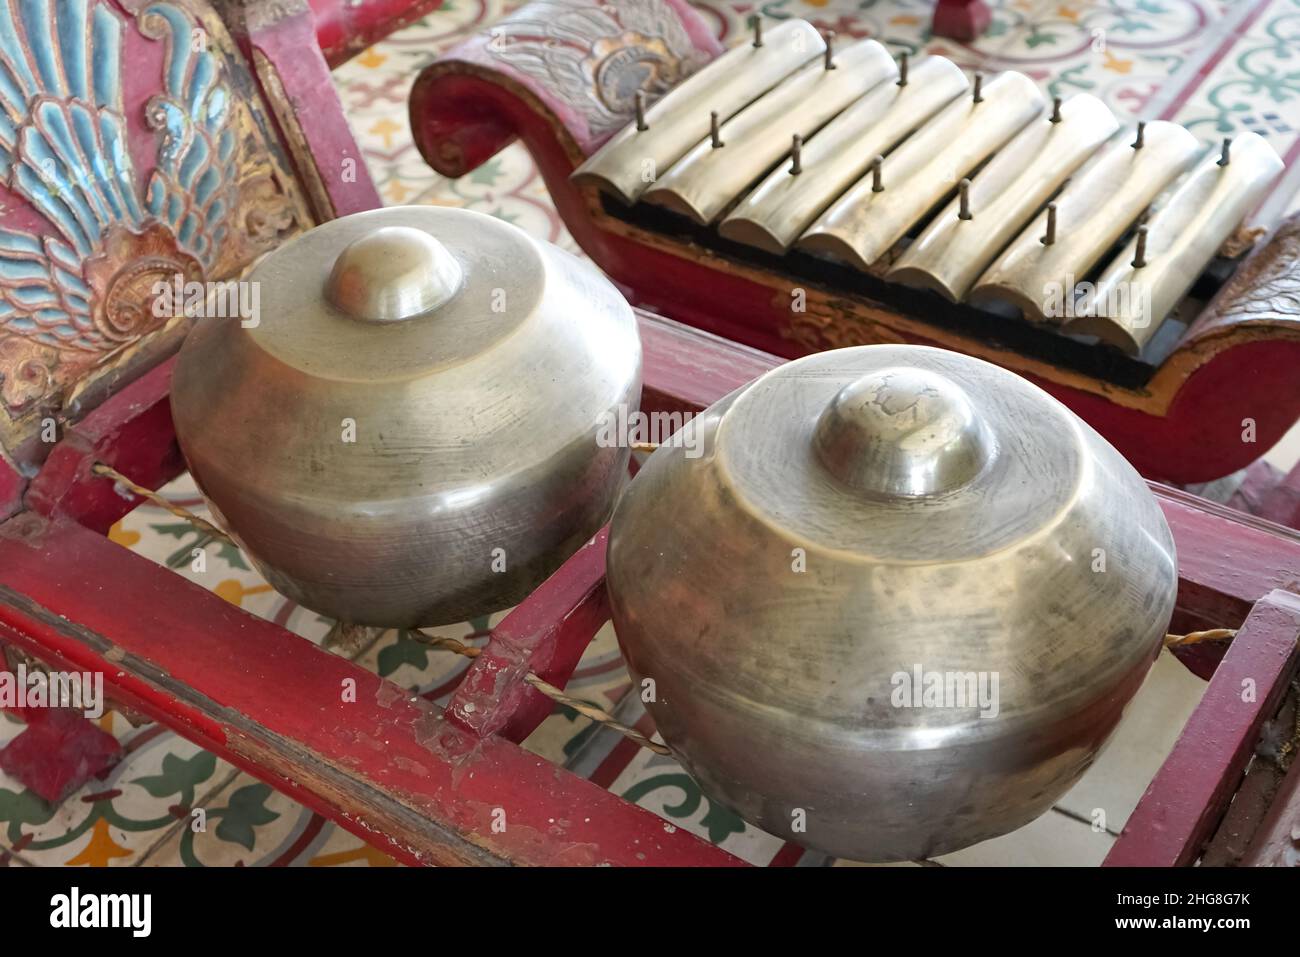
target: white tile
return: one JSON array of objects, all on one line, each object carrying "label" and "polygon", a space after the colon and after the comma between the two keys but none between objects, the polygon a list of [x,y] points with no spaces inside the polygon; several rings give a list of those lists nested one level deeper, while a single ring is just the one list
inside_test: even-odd
[{"label": "white tile", "polygon": [[1056,810],[1050,810],[1033,822],[1011,833],[936,859],[945,866],[1096,866],[1101,863],[1114,841],[1114,835],[1104,831],[1099,831]]},{"label": "white tile", "polygon": [[1263,457],[1268,463],[1286,472],[1290,471],[1300,459],[1300,422],[1297,422],[1272,449],[1265,453]]},{"label": "white tile", "polygon": [[1080,782],[1057,803],[1059,807],[1090,822],[1098,809],[1104,813],[1104,826],[1115,835],[1119,832],[1152,778],[1163,763],[1204,692],[1206,683],[1189,672],[1171,653],[1162,652],[1129,707],[1116,732],[1102,753]]}]

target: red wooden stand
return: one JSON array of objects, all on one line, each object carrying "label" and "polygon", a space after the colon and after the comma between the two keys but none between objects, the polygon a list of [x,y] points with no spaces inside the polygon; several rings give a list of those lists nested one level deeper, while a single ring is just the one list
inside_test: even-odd
[{"label": "red wooden stand", "polygon": [[[444,712],[381,678],[213,595],[103,537],[106,526],[139,503],[89,472],[94,461],[110,462],[144,485],[159,487],[182,469],[169,424],[166,366],[74,427],[32,485],[23,512],[0,526],[0,638],[60,668],[103,671],[110,694],[264,780],[409,864],[736,864],[730,855],[517,746],[549,712],[548,704],[521,680],[528,669],[563,687],[587,643],[607,618],[603,587],[604,551],[598,536],[503,621]],[[1300,582],[1300,534],[1159,486],[1153,486],[1175,534],[1181,570],[1176,629],[1240,628],[1188,728],[1112,850],[1111,863],[1187,863],[1213,830],[1238,782],[1254,738],[1296,670],[1295,643],[1300,631],[1300,599],[1283,591]],[[643,314],[646,410],[698,410],[782,360]],[[1254,703],[1239,700],[1242,673],[1258,682]],[[344,701],[339,690],[348,679],[356,683],[356,702]],[[503,832],[491,827],[499,808],[509,823]]]},{"label": "red wooden stand", "polygon": [[443,0],[308,0],[315,23],[316,39],[329,67],[334,68],[391,34],[441,6]]}]

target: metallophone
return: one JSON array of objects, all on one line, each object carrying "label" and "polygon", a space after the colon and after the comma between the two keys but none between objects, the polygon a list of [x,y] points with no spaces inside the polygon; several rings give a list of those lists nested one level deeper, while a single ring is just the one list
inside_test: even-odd
[{"label": "metallophone", "polygon": [[[172,421],[171,382],[185,322],[151,324],[136,266],[173,274],[177,262],[206,276],[240,275],[256,255],[311,225],[376,204],[369,179],[349,184],[336,173],[351,140],[328,142],[346,128],[340,110],[313,112],[309,128],[288,127],[285,96],[310,97],[312,71],[287,68],[277,49],[323,69],[305,12],[235,21],[199,4],[155,3],[137,9],[101,1],[87,4],[97,43],[125,44],[124,96],[103,72],[93,92],[108,126],[120,118],[151,182],[167,196],[173,156],[156,157],[161,130],[142,124],[145,103],[214,91],[235,113],[198,111],[215,125],[201,132],[222,143],[226,122],[241,123],[238,210],[220,233],[200,233],[167,216],[166,202],[117,227],[115,242],[89,256],[87,310],[64,318],[83,337],[119,335],[92,361],[37,337],[30,324],[7,324],[3,347],[36,352],[18,402],[7,394],[3,515],[0,525],[0,652],[27,654],[55,668],[102,671],[112,700],[163,723],[411,864],[736,864],[737,859],[519,746],[555,706],[538,684],[564,688],[589,641],[612,613],[605,580],[605,530],[573,554],[497,626],[444,710],[270,622],[255,617],[106,538],[109,527],[143,500],[134,488],[157,489],[185,470]],[[1295,857],[1292,835],[1300,809],[1300,763],[1287,772],[1251,756],[1270,724],[1295,720],[1300,539],[1295,532],[1154,484],[1151,490],[1178,549],[1177,596],[1171,629],[1183,633],[1222,630],[1221,639],[1182,646],[1175,652],[1209,680],[1203,700],[1110,854],[1110,864],[1285,863]],[[782,359],[640,312],[643,411],[699,412],[781,363]],[[58,209],[8,187],[3,265],[47,272],[71,259],[62,246],[86,239]],[[41,731],[49,716],[32,711],[25,734],[72,749],[10,772],[66,787],[94,729]],[[199,24],[214,41],[200,57],[168,61],[167,54]],[[94,177],[66,152],[59,168],[76,181]],[[499,833],[491,827],[492,808],[511,807],[511,828]],[[51,12],[48,0],[29,0],[28,24]],[[1244,707],[1238,689],[1248,675],[1260,693]],[[355,681],[356,702],[340,701],[340,682]],[[58,425],[53,443],[39,437],[47,417]],[[793,863],[801,852],[790,845],[773,862]],[[152,256],[121,255],[147,239]],[[187,144],[204,139],[178,119]],[[194,72],[168,73],[169,61]]]},{"label": "metallophone", "polygon": [[805,21],[768,22],[727,51],[705,36],[694,13],[666,0],[640,4],[534,3],[437,60],[416,81],[411,100],[412,130],[427,161],[450,177],[469,172],[518,136],[531,151],[567,227],[583,248],[639,305],[787,358],[844,345],[890,342],[930,343],[987,359],[1030,378],[1079,413],[1149,477],[1180,483],[1206,482],[1243,468],[1280,438],[1300,414],[1300,271],[1300,221],[1285,222],[1242,257],[1258,231],[1241,228],[1283,167],[1275,152],[1254,133],[1206,144],[1170,121],[1123,125],[1102,102],[1084,93],[1052,102],[1021,73],[969,76],[941,56],[897,60],[876,42],[830,43]]}]

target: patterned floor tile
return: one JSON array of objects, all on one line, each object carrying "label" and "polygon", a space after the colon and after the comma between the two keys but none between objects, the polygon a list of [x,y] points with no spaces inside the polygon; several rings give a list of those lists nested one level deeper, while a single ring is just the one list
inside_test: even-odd
[{"label": "patterned floor tile", "polygon": [[395,866],[391,857],[371,847],[338,826],[247,774],[237,772],[203,802],[204,819],[193,819],[174,829],[142,863],[151,866],[170,866],[178,864],[191,867],[236,866]]},{"label": "patterned floor tile", "polygon": [[186,818],[214,783],[235,770],[198,746],[156,725],[121,730],[126,721],[109,713],[104,720],[119,737],[126,752],[124,759],[101,779],[94,779],[55,807],[48,804],[10,779],[0,778],[0,847],[35,865],[121,866],[137,863],[164,834]]}]

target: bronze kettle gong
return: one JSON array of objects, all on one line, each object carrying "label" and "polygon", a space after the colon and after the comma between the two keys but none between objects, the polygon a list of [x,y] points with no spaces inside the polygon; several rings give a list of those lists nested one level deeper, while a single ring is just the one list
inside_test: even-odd
[{"label": "bronze kettle gong", "polygon": [[221,520],[276,589],[304,606],[347,622],[394,627],[448,624],[505,607],[520,601],[601,526],[627,473],[628,449],[598,443],[598,424],[609,412],[640,403],[640,345],[633,312],[612,285],[590,265],[501,221],[469,211],[429,207],[398,207],[365,212],[326,223],[292,240],[258,264],[247,280],[260,285],[260,314],[254,323],[235,317],[200,319],[179,354],[171,397],[177,437],[195,480]]},{"label": "bronze kettle gong", "polygon": [[1088,768],[1158,654],[1173,609],[1177,583],[1174,542],[1158,504],[1134,469],[1085,422],[1030,382],[981,360],[923,346],[875,345],[820,353],[781,366],[712,406],[685,427],[693,432],[654,451],[614,512],[608,554],[608,583],[618,640],[661,734],[708,794],[772,834],[846,858],[889,862],[936,856],[1012,831],[1047,810]]}]

